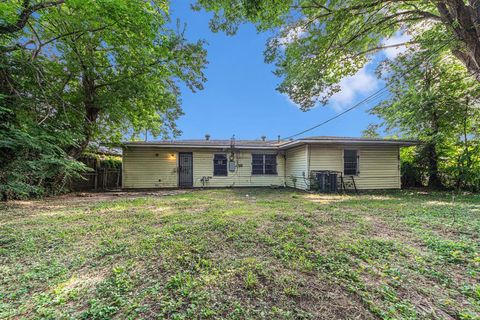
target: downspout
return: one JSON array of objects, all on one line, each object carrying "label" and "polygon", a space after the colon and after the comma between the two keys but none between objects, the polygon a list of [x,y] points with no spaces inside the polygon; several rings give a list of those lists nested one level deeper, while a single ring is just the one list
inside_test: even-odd
[{"label": "downspout", "polygon": [[308,183],[308,185],[306,185],[307,189],[310,190],[310,158],[311,154],[310,149],[310,144],[308,144],[306,145],[307,161],[306,176],[306,180]]},{"label": "downspout", "polygon": [[402,185],[401,164],[401,156],[400,152],[401,148],[402,147],[398,146],[397,151],[397,163],[398,169],[397,174],[398,172],[399,189],[402,189]]},{"label": "downspout", "polygon": [[125,187],[125,157],[126,149],[127,149],[124,145],[122,148],[122,162],[121,169],[122,179],[121,189],[124,189]]}]

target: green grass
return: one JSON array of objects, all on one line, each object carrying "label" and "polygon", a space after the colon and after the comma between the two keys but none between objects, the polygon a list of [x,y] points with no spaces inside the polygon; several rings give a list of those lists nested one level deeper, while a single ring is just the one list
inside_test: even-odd
[{"label": "green grass", "polygon": [[77,201],[53,200],[0,206],[0,318],[71,319],[327,319],[480,319],[480,195],[457,196],[453,205],[449,194],[406,191],[363,194],[359,196],[317,195],[282,189],[226,189],[197,191],[167,196],[103,201]]}]

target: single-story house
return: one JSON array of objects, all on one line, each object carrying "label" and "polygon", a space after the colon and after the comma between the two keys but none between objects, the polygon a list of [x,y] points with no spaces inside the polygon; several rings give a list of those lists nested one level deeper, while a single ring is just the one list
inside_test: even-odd
[{"label": "single-story house", "polygon": [[400,163],[399,152],[401,147],[415,145],[416,141],[373,138],[355,138],[319,136],[286,141],[250,140],[212,140],[207,137],[203,140],[189,140],[138,142],[126,142],[123,146],[123,163],[122,182],[123,188],[171,188],[285,186],[306,190],[311,189],[312,173],[319,171],[328,171],[335,172],[346,181],[354,180],[357,189],[401,189]]}]

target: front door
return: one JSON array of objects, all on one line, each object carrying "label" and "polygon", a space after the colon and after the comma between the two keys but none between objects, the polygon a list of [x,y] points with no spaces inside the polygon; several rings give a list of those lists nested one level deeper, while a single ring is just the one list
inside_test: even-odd
[{"label": "front door", "polygon": [[193,158],[192,153],[179,153],[179,187],[193,187]]}]

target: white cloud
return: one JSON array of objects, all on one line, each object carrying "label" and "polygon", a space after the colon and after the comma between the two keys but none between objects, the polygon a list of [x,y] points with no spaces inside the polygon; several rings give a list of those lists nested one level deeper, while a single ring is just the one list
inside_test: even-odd
[{"label": "white cloud", "polygon": [[341,90],[332,96],[329,104],[334,110],[338,111],[342,111],[346,107],[351,106],[356,100],[360,96],[372,93],[374,91],[379,87],[379,81],[376,77],[372,72],[367,71],[367,66],[362,67],[355,75],[343,78],[339,84]]},{"label": "white cloud", "polygon": [[[341,89],[340,91],[331,97],[329,105],[336,111],[342,111],[343,109],[352,105],[357,101],[359,97],[367,95],[372,93],[379,88],[380,82],[373,72],[367,70],[368,65],[366,65],[354,75],[343,79],[339,84]],[[411,40],[411,36],[404,33],[398,33],[391,37],[382,41],[382,44],[387,46],[394,46],[390,48],[384,49],[383,52],[388,59],[393,59],[407,50],[407,46],[396,46],[393,45],[405,43]]]},{"label": "white cloud", "polygon": [[[346,108],[352,106],[360,97],[374,92],[379,86],[379,81],[372,71],[367,71],[367,66],[365,66],[352,76],[346,77],[339,83],[341,90],[333,95],[329,100],[327,106],[338,112],[342,111]],[[282,96],[288,101],[290,105],[300,108],[300,106],[296,103],[286,94],[282,92]]]},{"label": "white cloud", "polygon": [[[386,46],[390,46],[407,42],[411,40],[411,36],[408,35],[404,33],[403,34],[399,33],[398,33],[393,36],[382,41],[382,45]],[[395,47],[391,47],[383,50],[383,51],[385,55],[388,59],[394,59],[400,54],[406,51],[407,50],[407,46],[403,45],[401,46]]]},{"label": "white cloud", "polygon": [[295,42],[306,34],[306,31],[302,24],[298,26],[283,31],[284,35],[278,38],[278,42],[281,47],[284,47],[291,43]]},{"label": "white cloud", "polygon": [[[375,75],[373,71],[367,70],[368,64],[352,76],[343,78],[339,84],[341,90],[331,97],[327,106],[332,108],[338,112],[342,111],[346,108],[351,106],[358,101],[358,99],[372,93],[378,89],[380,85],[380,81]],[[405,43],[411,40],[411,36],[404,33],[398,33],[391,37],[382,41],[382,44],[387,46]],[[393,59],[407,50],[407,46],[400,46],[398,47],[391,47],[382,51],[388,59]],[[283,44],[288,43],[304,35],[302,29],[292,29],[286,37],[282,38]],[[291,105],[299,107],[296,103],[289,98],[285,93],[284,95]]]}]

